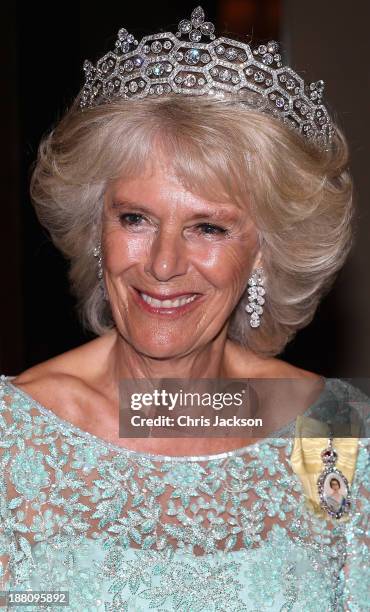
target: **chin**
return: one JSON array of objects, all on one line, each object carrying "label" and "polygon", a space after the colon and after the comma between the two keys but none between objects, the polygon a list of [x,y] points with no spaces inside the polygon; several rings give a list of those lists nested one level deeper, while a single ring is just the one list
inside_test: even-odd
[{"label": "chin", "polygon": [[168,358],[172,358],[188,352],[192,345],[187,337],[186,346],[183,338],[182,340],[177,333],[176,337],[172,337],[168,333],[162,334],[158,328],[155,332],[151,332],[136,334],[125,333],[121,334],[137,353],[153,358],[163,359]]},{"label": "chin", "polygon": [[177,345],[164,345],[152,344],[145,342],[136,344],[133,345],[137,352],[154,359],[170,359],[180,355],[184,355],[185,348]]}]

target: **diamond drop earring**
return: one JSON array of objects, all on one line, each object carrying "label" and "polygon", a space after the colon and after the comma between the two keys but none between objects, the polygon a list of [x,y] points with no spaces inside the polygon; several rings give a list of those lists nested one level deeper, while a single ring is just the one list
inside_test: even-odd
[{"label": "diamond drop earring", "polygon": [[93,254],[93,255],[97,260],[97,276],[100,281],[103,277],[103,268],[102,261],[101,244],[99,243],[98,245],[94,247]]},{"label": "diamond drop earring", "polygon": [[103,267],[102,256],[101,243],[100,243],[94,247],[93,251],[93,255],[97,260],[97,276],[100,282],[100,286],[103,294],[103,297],[105,301],[109,301],[109,300],[105,284],[103,280]]},{"label": "diamond drop earring", "polygon": [[256,328],[260,326],[260,318],[263,313],[263,306],[265,302],[265,298],[263,296],[265,295],[264,280],[264,275],[263,268],[257,268],[249,279],[248,282],[248,303],[245,307],[246,312],[250,314],[250,325],[252,328]]}]

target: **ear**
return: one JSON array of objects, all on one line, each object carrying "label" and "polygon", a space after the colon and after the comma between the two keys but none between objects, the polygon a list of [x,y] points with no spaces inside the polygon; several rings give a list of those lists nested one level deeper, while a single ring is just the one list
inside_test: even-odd
[{"label": "ear", "polygon": [[[263,267],[262,260],[262,252],[260,248],[259,248],[254,258],[252,267],[250,271],[249,276],[250,277],[257,268]],[[247,278],[245,284],[244,289],[245,291],[248,285],[249,278]]]},{"label": "ear", "polygon": [[254,270],[258,268],[263,267],[262,258],[262,252],[260,247],[258,251],[256,254],[254,261],[252,270]]}]

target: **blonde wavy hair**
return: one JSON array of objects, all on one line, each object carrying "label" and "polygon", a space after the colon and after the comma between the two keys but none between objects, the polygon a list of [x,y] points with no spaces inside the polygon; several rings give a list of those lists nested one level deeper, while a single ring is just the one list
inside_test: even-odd
[{"label": "blonde wavy hair", "polygon": [[320,299],[329,290],[351,247],[353,211],[351,179],[347,169],[348,153],[346,142],[339,128],[335,126],[333,139],[328,151],[320,151],[299,134],[268,113],[254,107],[250,95],[217,99],[211,97],[172,95],[133,101],[120,99],[81,111],[76,100],[56,127],[41,142],[31,181],[31,196],[40,222],[48,230],[54,243],[70,262],[69,277],[83,326],[98,335],[106,333],[114,324],[109,304],[105,300],[97,277],[93,249],[100,237],[104,196],[108,183],[119,177],[137,177],[155,155],[155,148],[159,146],[171,161],[172,169],[187,189],[212,201],[229,200],[240,205],[247,205],[258,232],[266,283],[266,301],[260,328],[251,329],[244,307],[248,296],[242,295],[230,318],[228,337],[265,357],[278,355],[297,331],[311,322]]}]

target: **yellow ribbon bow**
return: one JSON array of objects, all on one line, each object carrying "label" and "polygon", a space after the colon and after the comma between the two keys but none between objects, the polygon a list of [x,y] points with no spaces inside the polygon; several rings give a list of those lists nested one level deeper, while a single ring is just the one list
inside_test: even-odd
[{"label": "yellow ribbon bow", "polygon": [[[298,416],[296,420],[295,439],[291,456],[291,463],[293,471],[298,475],[302,484],[306,498],[306,504],[308,508],[321,518],[329,518],[327,512],[321,508],[317,485],[317,481],[325,466],[321,457],[321,452],[328,446],[329,428],[327,424],[310,417]],[[355,471],[358,452],[359,437],[333,438],[333,447],[338,456],[335,466],[347,478],[349,487],[351,487]],[[333,519],[342,522],[349,521],[349,514],[345,514],[339,519]],[[355,429],[355,433],[358,434],[358,425],[351,424]]]}]

